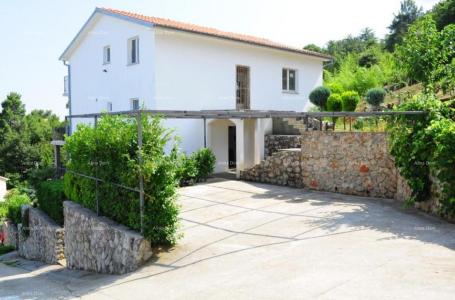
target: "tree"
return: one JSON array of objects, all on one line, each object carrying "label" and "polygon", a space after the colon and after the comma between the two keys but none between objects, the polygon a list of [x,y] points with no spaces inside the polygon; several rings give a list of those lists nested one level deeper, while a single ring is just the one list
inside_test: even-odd
[{"label": "tree", "polygon": [[5,175],[14,179],[12,182],[22,181],[27,179],[30,171],[38,167],[43,167],[51,165],[52,161],[52,147],[50,143],[52,136],[53,129],[62,125],[57,116],[48,111],[36,110],[26,116],[25,107],[21,100],[21,96],[17,93],[11,92],[2,104],[2,110],[0,114],[0,175]]},{"label": "tree", "polygon": [[326,52],[325,49],[322,48],[314,44],[309,44],[303,47],[304,50],[307,50],[320,53],[324,53]]},{"label": "tree", "polygon": [[367,91],[365,98],[366,102],[372,106],[376,109],[383,103],[385,98],[386,94],[385,90],[382,88],[372,88]]},{"label": "tree", "polygon": [[390,32],[389,33],[386,38],[386,49],[393,53],[396,44],[400,44],[407,32],[410,25],[423,15],[423,11],[421,7],[420,8],[415,4],[414,0],[403,0],[400,5],[400,11],[395,15],[393,20],[391,24],[388,28]]},{"label": "tree", "polygon": [[446,26],[443,31],[438,32],[435,21],[432,19],[431,14],[423,17],[410,27],[409,32],[404,39],[403,43],[397,47],[396,55],[398,64],[407,75],[411,79],[422,83],[426,89],[435,89],[438,82],[443,88],[448,86],[443,83],[449,79],[448,85],[453,81],[455,64],[454,62],[455,54],[455,25]]},{"label": "tree", "polygon": [[433,11],[432,9],[432,14],[437,26],[438,30],[441,30],[446,26],[450,24],[455,24],[455,1],[453,0],[443,0],[434,6]]},{"label": "tree", "polygon": [[330,94],[330,90],[325,87],[321,86],[316,88],[310,93],[309,98],[311,102],[312,103],[320,108],[322,112],[325,108],[328,97],[329,99]]},{"label": "tree", "polygon": [[11,92],[2,104],[2,111],[0,115],[0,130],[2,134],[6,134],[6,131],[12,129],[18,129],[21,127],[23,119],[25,115],[25,107],[21,100],[21,95],[15,92]]}]

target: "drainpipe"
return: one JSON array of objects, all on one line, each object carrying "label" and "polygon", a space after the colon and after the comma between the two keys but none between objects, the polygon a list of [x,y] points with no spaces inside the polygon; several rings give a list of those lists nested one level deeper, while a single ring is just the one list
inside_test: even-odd
[{"label": "drainpipe", "polygon": [[68,61],[63,61],[63,64],[67,67],[68,85],[68,99],[69,117],[70,115],[68,129],[67,134],[70,135],[71,135],[72,131],[72,120],[71,115],[72,117],[72,111],[71,92],[71,65],[66,62]]}]

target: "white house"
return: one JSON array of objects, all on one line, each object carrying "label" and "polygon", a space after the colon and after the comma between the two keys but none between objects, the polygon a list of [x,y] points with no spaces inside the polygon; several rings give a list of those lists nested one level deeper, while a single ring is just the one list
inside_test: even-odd
[{"label": "white house", "polygon": [[[330,58],[322,54],[286,46],[265,39],[222,31],[205,27],[111,9],[97,8],[64,52],[60,58],[68,67],[66,82],[70,115],[108,111],[123,111],[142,107],[155,110],[260,110],[303,111],[308,103],[308,94],[314,88],[322,84],[323,62]],[[207,144],[217,155],[217,173],[236,166],[238,171],[259,162],[263,157],[264,134],[271,132],[271,119],[219,120],[207,121]],[[188,153],[204,146],[204,127],[201,120],[189,119],[167,119],[166,125],[173,128],[182,139],[181,148]],[[72,131],[80,120],[73,120]]]},{"label": "white house", "polygon": [[4,201],[4,197],[6,196],[7,192],[7,181],[8,179],[4,177],[0,176],[0,202],[3,201]]}]

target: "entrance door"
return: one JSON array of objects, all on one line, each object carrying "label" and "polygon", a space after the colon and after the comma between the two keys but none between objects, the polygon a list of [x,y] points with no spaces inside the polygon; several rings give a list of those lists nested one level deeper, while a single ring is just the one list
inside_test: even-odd
[{"label": "entrance door", "polygon": [[229,169],[237,168],[236,167],[236,127],[234,126],[229,126],[228,129],[228,165]]},{"label": "entrance door", "polygon": [[236,86],[237,84],[236,93],[236,109],[241,110],[250,109],[250,80],[249,67],[243,66],[237,66],[236,71]]}]

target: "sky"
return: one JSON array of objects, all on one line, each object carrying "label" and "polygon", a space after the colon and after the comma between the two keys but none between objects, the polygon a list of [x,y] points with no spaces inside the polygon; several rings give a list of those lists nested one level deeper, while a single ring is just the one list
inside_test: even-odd
[{"label": "sky", "polygon": [[[65,107],[67,99],[63,95],[63,78],[66,73],[66,68],[58,58],[85,22],[96,7],[108,7],[140,13],[144,15],[162,17],[212,27],[223,30],[253,35],[298,47],[311,43],[323,46],[330,40],[342,39],[349,34],[357,35],[363,27],[371,27],[381,39],[388,32],[387,28],[400,6],[400,0],[278,0],[274,1],[260,0],[125,0],[0,0],[0,101],[4,100],[9,92],[14,91],[20,93],[28,111],[35,109],[49,109],[61,117],[68,113]],[[439,0],[416,0],[417,4],[428,10]]]}]

